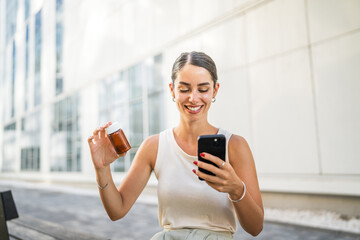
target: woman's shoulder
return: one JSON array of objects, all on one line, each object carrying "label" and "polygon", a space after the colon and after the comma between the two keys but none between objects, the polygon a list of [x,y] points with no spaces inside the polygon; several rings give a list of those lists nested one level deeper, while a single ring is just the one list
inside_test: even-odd
[{"label": "woman's shoulder", "polygon": [[246,139],[242,136],[236,134],[232,134],[230,140],[229,139],[229,144],[238,146],[239,144],[242,145],[246,144],[247,146],[247,142]]},{"label": "woman's shoulder", "polygon": [[[229,142],[229,158],[231,163],[234,164],[234,160],[236,159],[236,162],[240,162],[253,159],[252,158],[252,154],[248,143],[245,138],[239,135],[233,134],[230,139]],[[233,158],[235,155],[235,159]]]},{"label": "woman's shoulder", "polygon": [[231,153],[242,154],[240,155],[245,154],[250,152],[250,148],[248,143],[244,137],[239,135],[233,134],[232,135],[229,141],[229,151],[233,152]]},{"label": "woman's shoulder", "polygon": [[155,164],[155,162],[157,155],[159,139],[159,134],[155,135],[153,135],[146,138],[142,143],[139,149],[136,154],[137,155],[141,158],[143,162],[147,162],[153,168]]},{"label": "woman's shoulder", "polygon": [[152,135],[148,137],[142,142],[143,148],[154,150],[156,153],[159,145],[159,142],[161,137],[161,135],[163,139],[167,137],[167,139],[172,132],[172,128],[167,128],[169,129],[164,130],[158,134]]},{"label": "woman's shoulder", "polygon": [[144,140],[142,144],[143,146],[143,148],[156,149],[154,148],[158,149],[157,148],[159,141],[160,134],[155,134],[157,135],[152,135],[148,137]]},{"label": "woman's shoulder", "polygon": [[247,144],[247,142],[244,137],[240,136],[241,135],[234,134],[231,132],[225,129],[219,128],[219,132],[227,136],[229,136],[229,146],[230,144],[229,148],[232,145],[238,146],[239,144],[244,145],[242,144]]}]

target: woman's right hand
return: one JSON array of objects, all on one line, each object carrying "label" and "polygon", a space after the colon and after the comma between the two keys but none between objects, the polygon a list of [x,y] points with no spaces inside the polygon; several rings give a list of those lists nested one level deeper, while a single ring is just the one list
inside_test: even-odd
[{"label": "woman's right hand", "polygon": [[90,150],[93,163],[96,170],[98,170],[104,168],[108,166],[118,158],[122,156],[125,156],[125,153],[121,155],[118,155],[115,150],[110,141],[106,133],[105,128],[106,128],[111,125],[111,122],[108,122],[108,123],[94,130],[93,135],[88,138],[88,142]]}]

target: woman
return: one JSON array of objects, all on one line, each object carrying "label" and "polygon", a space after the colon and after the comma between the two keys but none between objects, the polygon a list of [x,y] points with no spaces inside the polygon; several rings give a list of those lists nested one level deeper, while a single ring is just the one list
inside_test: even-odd
[{"label": "woman", "polygon": [[[159,221],[164,230],[156,235],[151,239],[233,239],[232,235],[236,230],[236,217],[244,230],[255,236],[262,232],[264,213],[255,166],[251,151],[245,139],[239,136],[213,126],[207,120],[208,111],[218,92],[219,86],[215,64],[211,58],[203,53],[195,52],[181,54],[175,61],[172,71],[172,82],[169,86],[173,99],[177,106],[180,113],[180,122],[178,126],[164,131],[157,135],[151,136],[144,141],[137,152],[131,167],[118,190],[111,177],[110,164],[119,157],[116,153],[106,135],[105,130],[111,123],[106,124],[94,131],[93,135],[88,139],[93,163],[95,168],[100,195],[104,206],[110,218],[114,221],[125,216],[147,184],[152,171],[156,174],[158,181]],[[207,153],[200,153],[203,158],[215,163],[218,167],[197,160],[197,139],[199,135],[224,134],[227,140],[226,162]],[[198,171],[197,167],[213,172],[215,177]],[[198,177],[202,178],[206,181],[200,181]]]}]

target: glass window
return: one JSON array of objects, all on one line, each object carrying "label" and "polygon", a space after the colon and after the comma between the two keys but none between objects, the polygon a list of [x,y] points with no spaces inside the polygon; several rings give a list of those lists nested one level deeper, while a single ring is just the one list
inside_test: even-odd
[{"label": "glass window", "polygon": [[128,71],[123,71],[115,76],[113,79],[113,84],[112,91],[113,89],[112,98],[114,102],[114,103],[118,105],[126,103],[129,99],[129,90],[128,83],[127,79]]},{"label": "glass window", "polygon": [[29,24],[27,24],[26,27],[26,31],[25,48],[25,75],[24,92],[24,108],[26,112],[28,108],[28,107],[29,85],[29,79],[28,81],[29,75]]},{"label": "glass window", "polygon": [[30,0],[25,0],[25,21],[29,18],[30,8]]},{"label": "glass window", "polygon": [[[105,79],[99,83],[99,100],[100,106],[99,119],[101,124],[111,121],[119,121],[123,127],[122,128],[130,143],[132,148],[124,158],[120,158],[111,165],[113,171],[124,171],[128,170],[135,155],[144,138],[149,134],[155,134],[160,132],[164,125],[164,112],[162,106],[161,108],[164,95],[163,79],[161,73],[162,56],[161,54],[133,66],[112,76]],[[150,125],[144,128],[145,123]]]},{"label": "glass window", "polygon": [[42,39],[42,19],[41,10],[36,14],[35,19],[35,73],[37,73],[41,71],[41,57]]},{"label": "glass window", "polygon": [[21,119],[21,138],[19,142],[21,147],[21,171],[40,171],[40,158],[41,136],[41,112],[39,111]]},{"label": "glass window", "polygon": [[14,159],[16,158],[16,122],[9,124],[4,127],[3,136],[3,152],[2,150],[3,156],[2,171],[5,172],[11,172],[15,171],[15,163]]},{"label": "glass window", "polygon": [[6,12],[5,10],[6,16],[6,46],[8,43],[14,35],[15,34],[17,22],[16,23],[17,18],[18,2],[18,0],[6,0]]},{"label": "glass window", "polygon": [[149,131],[149,135],[159,134],[158,133],[163,130],[165,116],[162,105],[163,105],[164,91],[164,84],[161,71],[162,61],[162,53],[153,58],[152,64],[149,66],[148,75],[148,85],[147,83],[148,89],[148,115]]},{"label": "glass window", "polygon": [[25,53],[25,77],[28,78],[29,70],[29,24],[27,24],[26,27],[26,32]]},{"label": "glass window", "polygon": [[152,135],[160,133],[163,129],[165,119],[165,115],[163,109],[164,96],[163,92],[162,92],[148,96],[148,109],[149,129],[149,135]]},{"label": "glass window", "polygon": [[110,109],[109,102],[111,100],[108,100],[109,97],[107,93],[108,93],[109,84],[108,83],[106,80],[104,80],[100,82],[98,86],[99,92],[99,98],[100,120],[99,118],[100,123],[104,123],[108,121],[109,121],[108,117]]},{"label": "glass window", "polygon": [[138,99],[142,97],[142,64],[138,64],[134,66],[130,68],[129,67],[128,74],[129,83],[130,91],[130,100],[134,100]]},{"label": "glass window", "polygon": [[79,112],[80,107],[79,96],[80,95],[76,94],[66,98],[54,104],[53,109],[53,120],[52,131],[50,141],[50,153],[51,171],[81,171],[81,137],[79,123],[80,119]]},{"label": "glass window", "polygon": [[36,106],[40,104],[41,102],[41,62],[42,42],[42,19],[41,10],[36,14],[35,19],[35,69],[34,90],[34,105]]},{"label": "glass window", "polygon": [[63,56],[63,1],[61,0],[56,0],[56,85],[55,83],[56,88],[55,91],[56,95],[57,95],[63,92],[63,78],[62,74]]},{"label": "glass window", "polygon": [[112,166],[112,170],[118,172],[125,172],[126,170],[125,161],[125,157],[120,157],[122,158],[118,158],[112,165],[114,166]]},{"label": "glass window", "polygon": [[2,64],[0,74],[0,93],[1,95],[0,100],[1,98],[0,107],[0,114],[2,117],[2,121],[5,122],[6,122],[7,116],[7,111],[8,107],[6,106],[9,104],[5,104],[7,99],[6,92],[8,92],[7,90],[6,77],[7,73],[6,66],[5,56],[2,56]]},{"label": "glass window", "polygon": [[151,66],[149,63],[148,66],[148,75],[147,80],[148,78],[148,85],[147,83],[148,89],[148,93],[151,94],[159,92],[162,92],[164,89],[164,84],[161,71],[162,63],[162,54],[158,54],[160,55],[155,56],[151,62]]},{"label": "glass window", "polygon": [[11,112],[10,116],[13,117],[14,117],[15,113],[15,82],[16,64],[16,49],[15,40],[13,41],[12,56],[12,68],[11,85]]},{"label": "glass window", "polygon": [[137,101],[130,104],[129,111],[130,109],[130,137],[131,145],[134,147],[139,147],[143,139],[143,114],[142,103],[141,101]]}]

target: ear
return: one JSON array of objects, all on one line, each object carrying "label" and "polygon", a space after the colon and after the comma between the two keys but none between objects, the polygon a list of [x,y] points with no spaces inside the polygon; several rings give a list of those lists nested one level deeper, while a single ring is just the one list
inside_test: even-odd
[{"label": "ear", "polygon": [[169,88],[171,92],[172,97],[175,98],[174,86],[172,82],[170,83],[169,84]]},{"label": "ear", "polygon": [[217,94],[218,90],[220,86],[221,85],[217,82],[214,89],[213,98],[215,98]]}]

